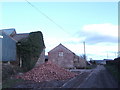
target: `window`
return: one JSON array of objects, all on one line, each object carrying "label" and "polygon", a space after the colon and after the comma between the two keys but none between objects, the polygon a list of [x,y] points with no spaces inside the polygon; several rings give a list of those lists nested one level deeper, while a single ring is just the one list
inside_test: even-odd
[{"label": "window", "polygon": [[63,56],[63,52],[59,52],[59,56]]}]

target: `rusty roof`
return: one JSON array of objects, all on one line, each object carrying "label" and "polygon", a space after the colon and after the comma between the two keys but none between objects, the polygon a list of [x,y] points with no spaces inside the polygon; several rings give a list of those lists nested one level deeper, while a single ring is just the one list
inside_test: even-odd
[{"label": "rusty roof", "polygon": [[20,39],[27,38],[29,35],[29,33],[20,33],[22,34],[17,34],[13,36],[13,40],[14,39],[17,41],[22,40]]}]

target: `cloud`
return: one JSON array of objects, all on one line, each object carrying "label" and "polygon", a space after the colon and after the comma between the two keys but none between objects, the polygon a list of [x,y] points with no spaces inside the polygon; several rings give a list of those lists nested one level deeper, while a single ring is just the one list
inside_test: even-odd
[{"label": "cloud", "polygon": [[83,26],[82,31],[79,32],[79,36],[82,37],[86,38],[84,40],[90,44],[102,43],[103,42],[117,43],[118,41],[118,26],[116,25],[111,24],[107,23],[105,24],[92,24]]},{"label": "cloud", "polygon": [[58,45],[59,43],[70,44],[78,44],[79,42],[83,41],[84,38],[70,37],[65,38],[63,37],[59,37],[61,38],[57,37],[55,38],[51,37],[49,38],[45,38],[45,43],[51,45],[51,46],[54,45]]},{"label": "cloud", "polygon": [[89,24],[91,25],[87,25],[83,26],[82,30],[77,33],[79,33],[79,37],[61,37],[63,36],[59,37],[54,38],[54,37],[45,38],[46,49],[46,53],[55,47],[60,43],[61,43],[67,47],[69,49],[78,55],[80,55],[84,53],[84,50],[83,41],[86,41],[86,53],[89,61],[89,58],[98,59],[103,60],[101,59],[107,58],[107,51],[108,53],[108,58],[114,59],[115,57],[115,53],[112,52],[117,52],[118,46],[117,42],[118,40],[118,36],[117,38],[118,34],[117,25],[109,24]]},{"label": "cloud", "polygon": [[[103,60],[101,59],[107,58],[107,51],[108,53],[108,58],[113,59],[115,58],[115,53],[112,53],[118,51],[117,48],[118,50],[118,45],[116,43],[104,42],[93,44],[88,44],[88,42],[86,42],[86,52],[88,60],[90,59],[88,58],[92,58],[96,60],[98,59]],[[61,43],[69,49],[78,55],[82,55],[84,52],[84,47],[82,42],[79,42],[82,40],[79,38],[71,38],[73,37],[69,38],[62,38],[64,37],[59,38],[55,38],[49,37],[51,38],[47,38],[45,39],[46,49],[46,54],[47,56],[47,52],[54,48],[55,47],[60,43]]]},{"label": "cloud", "polygon": [[84,40],[90,44],[99,43],[105,42],[116,43],[118,42],[118,38],[116,37],[109,36],[105,35],[107,36],[103,35],[99,35],[99,33],[97,36],[97,33],[95,37],[95,35],[87,38]]},{"label": "cloud", "polygon": [[107,24],[95,24],[85,25],[83,28],[84,31],[87,32],[91,32],[98,33],[104,35],[116,37],[118,37],[118,27],[119,26],[108,23],[105,23]]},{"label": "cloud", "polygon": [[[62,37],[61,38],[57,37],[56,38],[50,37],[51,38],[46,38],[44,39],[46,47],[46,56],[48,51],[49,51],[61,43],[67,47],[69,49],[75,53],[79,54],[83,53],[83,43],[81,43],[81,42],[83,38],[70,37],[66,38]],[[79,48],[79,49],[78,50],[78,48]]]},{"label": "cloud", "polygon": [[90,45],[86,44],[86,53],[88,57],[89,60],[89,58],[98,59],[102,59],[100,60],[107,58],[107,54],[108,54],[108,58],[113,59],[117,56],[115,56],[115,52],[119,51],[118,50],[118,46],[114,43],[109,43],[105,42],[107,43],[98,43],[94,45]]},{"label": "cloud", "polygon": [[[88,56],[88,60],[89,58],[98,59],[102,59],[107,58],[107,52],[109,55],[108,59],[109,58],[114,58],[115,56],[115,52],[119,51],[118,50],[118,26],[116,25],[111,24],[107,23],[103,24],[92,24],[86,25],[82,27],[81,31],[77,32],[79,36],[78,38],[83,38],[83,41],[87,42],[86,43],[86,53]],[[83,50],[82,48],[81,50]]]}]

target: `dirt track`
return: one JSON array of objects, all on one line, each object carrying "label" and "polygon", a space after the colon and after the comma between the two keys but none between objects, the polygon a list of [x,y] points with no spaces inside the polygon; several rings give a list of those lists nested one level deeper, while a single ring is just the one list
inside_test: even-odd
[{"label": "dirt track", "polygon": [[[85,78],[81,78],[81,75],[77,76],[80,78],[75,77],[77,78],[71,81],[72,82],[68,82],[63,86],[61,87],[66,88],[72,87],[70,88],[74,87],[72,88],[118,88],[118,84],[114,79],[109,73],[103,65],[98,65],[97,68],[96,68]],[[82,83],[81,81],[82,79]]]}]

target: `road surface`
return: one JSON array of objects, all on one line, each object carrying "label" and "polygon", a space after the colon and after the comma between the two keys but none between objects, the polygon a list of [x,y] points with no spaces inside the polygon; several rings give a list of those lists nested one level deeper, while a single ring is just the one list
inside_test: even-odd
[{"label": "road surface", "polygon": [[40,87],[47,88],[47,87],[54,88],[118,88],[118,84],[111,75],[106,69],[103,65],[99,65],[94,69],[78,69],[72,70],[70,71],[75,72],[79,74],[79,75],[75,77],[64,81],[65,80],[61,81],[57,81],[57,80],[46,82],[39,83],[31,82],[25,82],[14,86],[14,88],[31,88],[35,90],[37,89],[44,90],[39,88],[42,88]]},{"label": "road surface", "polygon": [[87,72],[83,72],[78,76],[70,80],[63,85],[62,88],[118,88],[118,84],[111,75],[106,69],[103,65],[98,65],[96,68],[91,71]]}]

